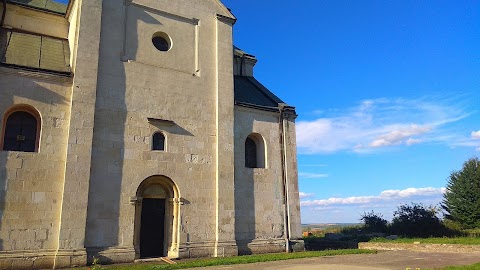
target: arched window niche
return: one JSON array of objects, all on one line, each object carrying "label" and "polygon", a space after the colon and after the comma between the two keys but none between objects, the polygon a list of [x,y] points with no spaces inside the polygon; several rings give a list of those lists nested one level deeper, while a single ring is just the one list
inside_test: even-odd
[{"label": "arched window niche", "polygon": [[265,143],[263,138],[260,134],[256,133],[252,133],[246,138],[245,143],[245,167],[252,168],[266,168],[266,150]]},{"label": "arched window niche", "polygon": [[155,132],[152,136],[152,150],[155,151],[166,151],[166,139],[165,135],[161,132]]},{"label": "arched window niche", "polygon": [[180,228],[180,218],[181,197],[180,192],[176,184],[168,177],[161,175],[155,175],[144,180],[139,186],[136,193],[136,197],[134,197],[135,207],[134,238],[134,242],[136,254],[135,258],[149,258],[164,257],[179,258]]},{"label": "arched window niche", "polygon": [[10,109],[4,114],[3,121],[0,145],[0,149],[6,151],[33,152],[38,152],[39,148],[41,125],[41,118],[39,112],[31,106],[27,105],[16,105]]}]

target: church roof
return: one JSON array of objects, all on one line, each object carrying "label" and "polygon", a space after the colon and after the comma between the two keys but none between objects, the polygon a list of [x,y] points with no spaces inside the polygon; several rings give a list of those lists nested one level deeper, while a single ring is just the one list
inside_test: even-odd
[{"label": "church roof", "polygon": [[64,15],[65,13],[66,15],[67,8],[67,4],[60,3],[56,1],[52,0],[8,0],[8,2],[26,7],[38,9],[50,12]]},{"label": "church roof", "polygon": [[60,39],[3,29],[0,29],[0,65],[16,68],[20,68],[57,74],[67,76],[71,75],[69,45],[67,40]]},{"label": "church roof", "polygon": [[279,103],[285,103],[270,91],[253,77],[249,76],[245,76],[235,75],[234,78],[234,93],[235,103],[238,104],[257,107],[262,107],[266,109],[275,109],[279,107]]},{"label": "church roof", "polygon": [[243,57],[241,56],[247,57],[254,58],[256,57],[252,55],[247,53],[241,49],[234,45],[233,48],[234,52],[234,56]]}]

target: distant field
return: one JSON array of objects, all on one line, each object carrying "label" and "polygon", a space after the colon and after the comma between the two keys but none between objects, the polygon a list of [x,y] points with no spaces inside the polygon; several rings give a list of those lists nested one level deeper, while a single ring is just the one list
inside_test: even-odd
[{"label": "distant field", "polygon": [[336,228],[342,228],[351,226],[355,226],[362,225],[359,223],[320,223],[316,224],[302,224],[302,229],[303,231],[312,230],[324,230]]}]

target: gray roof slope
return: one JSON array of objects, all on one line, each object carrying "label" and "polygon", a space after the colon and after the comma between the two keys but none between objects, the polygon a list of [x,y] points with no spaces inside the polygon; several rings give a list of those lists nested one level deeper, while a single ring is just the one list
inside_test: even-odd
[{"label": "gray roof slope", "polygon": [[21,5],[24,6],[43,10],[55,13],[62,14],[66,14],[67,8],[67,4],[60,3],[53,0],[8,0],[8,2]]},{"label": "gray roof slope", "polygon": [[247,53],[241,49],[237,47],[234,44],[233,48],[234,52],[234,56],[248,56],[254,58],[256,57],[252,55]]},{"label": "gray roof slope", "polygon": [[248,104],[265,107],[270,107],[277,108],[279,103],[285,103],[270,91],[253,77],[247,76],[243,76],[235,75],[234,78],[234,97],[236,103],[240,102],[241,103]]},{"label": "gray roof slope", "polygon": [[51,72],[64,75],[71,75],[70,60],[70,53],[68,41],[44,36],[12,31],[13,30],[0,29],[0,64],[11,67],[31,69],[33,70]]}]

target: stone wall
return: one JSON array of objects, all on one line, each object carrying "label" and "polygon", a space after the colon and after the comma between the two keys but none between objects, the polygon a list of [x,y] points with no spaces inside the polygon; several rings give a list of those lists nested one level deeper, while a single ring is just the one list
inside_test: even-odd
[{"label": "stone wall", "polygon": [[4,127],[5,111],[20,105],[28,105],[39,113],[41,120],[41,126],[39,146],[38,152],[0,151],[0,269],[16,266],[18,262],[26,267],[37,266],[53,265],[53,257],[58,244],[60,210],[62,205],[66,156],[71,102],[71,83],[51,76],[40,78],[35,74],[24,71],[19,71],[0,69],[0,113],[2,122],[0,129]]},{"label": "stone wall", "polygon": [[[260,241],[268,246],[269,240],[272,246],[263,252],[284,250],[285,245],[283,190],[282,165],[282,155],[280,145],[280,134],[279,113],[263,111],[244,107],[235,107],[235,173],[236,233],[235,232],[240,255],[258,252],[261,248],[255,243]],[[265,168],[246,168],[245,163],[245,140],[252,133],[259,135],[263,139],[265,147]],[[278,247],[279,240],[282,246]]]},{"label": "stone wall", "polygon": [[[232,42],[231,26],[215,19],[215,12],[227,14],[215,1],[200,1],[193,7],[190,1],[149,1],[143,0],[124,6],[122,1],[103,1],[103,10],[102,33],[100,41],[100,53],[93,141],[92,163],[86,237],[85,245],[93,256],[99,249],[119,248],[138,251],[135,241],[135,207],[130,202],[131,197],[136,196],[139,185],[150,176],[160,175],[171,179],[175,184],[184,202],[180,207],[178,238],[174,235],[176,228],[172,228],[169,246],[169,255],[195,253],[217,255],[216,247],[220,245],[232,245],[234,223],[233,206],[233,113]],[[168,52],[160,52],[152,45],[152,36],[158,32],[162,32],[170,36],[173,44]],[[151,139],[154,132],[162,132],[166,138],[166,151],[152,151]],[[236,250],[224,252],[228,254],[236,254]],[[196,248],[200,251],[188,251]]]}]

